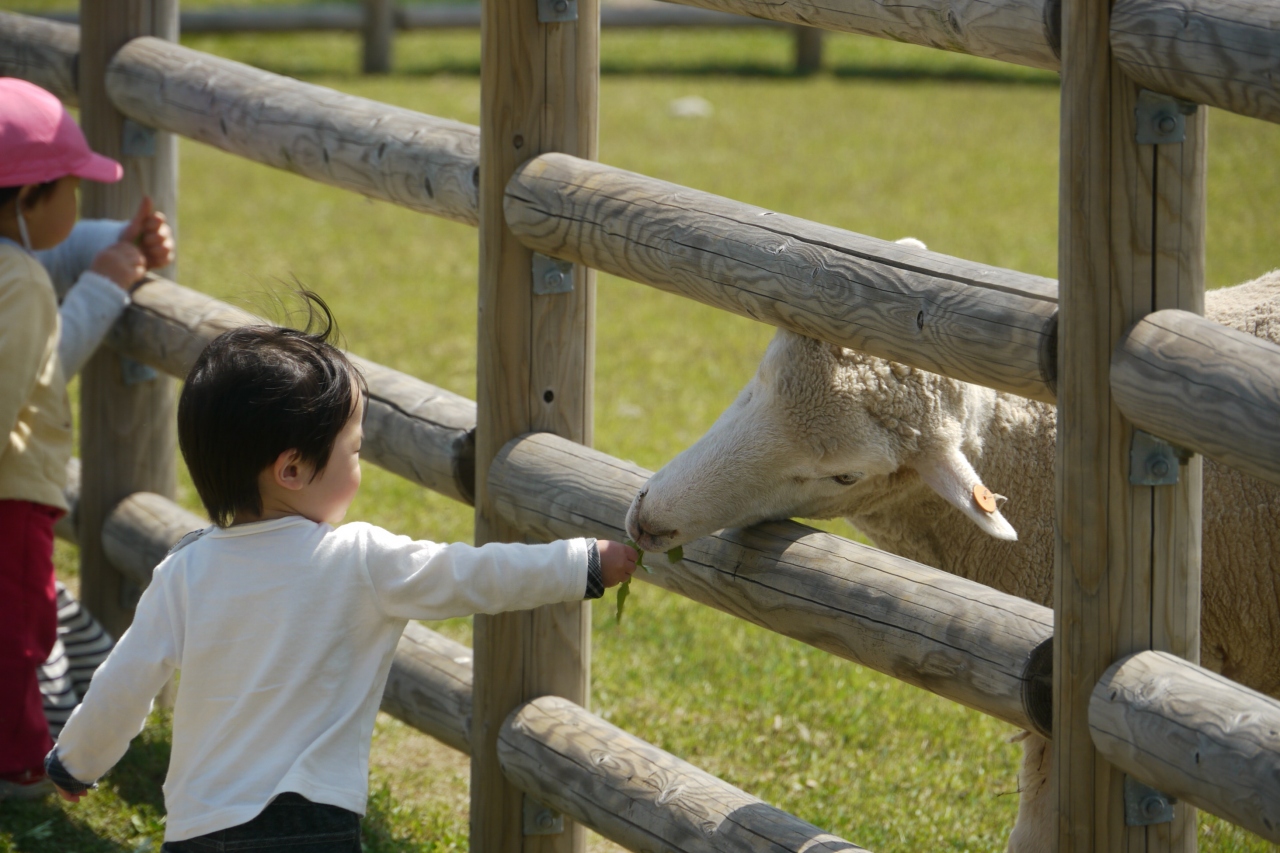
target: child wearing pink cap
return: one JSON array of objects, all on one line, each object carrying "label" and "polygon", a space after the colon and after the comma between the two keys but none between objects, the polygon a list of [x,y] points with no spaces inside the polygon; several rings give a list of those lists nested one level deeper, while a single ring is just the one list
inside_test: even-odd
[{"label": "child wearing pink cap", "polygon": [[43,760],[51,745],[37,674],[57,639],[57,613],[52,555],[54,522],[65,512],[65,469],[71,453],[71,419],[65,381],[77,372],[130,301],[129,294],[149,269],[167,265],[172,259],[172,236],[163,216],[145,198],[131,222],[78,222],[77,191],[81,178],[111,183],[123,177],[121,164],[91,151],[80,129],[53,94],[22,80],[0,77],[0,365],[0,593],[0,798],[38,796],[53,789],[44,778]]}]

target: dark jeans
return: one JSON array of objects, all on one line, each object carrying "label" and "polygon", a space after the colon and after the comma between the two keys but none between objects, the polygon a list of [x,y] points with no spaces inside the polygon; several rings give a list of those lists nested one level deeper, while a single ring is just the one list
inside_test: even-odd
[{"label": "dark jeans", "polygon": [[278,796],[255,818],[244,824],[182,841],[163,843],[161,853],[229,853],[233,851],[267,851],[280,850],[289,853],[361,853],[360,816],[337,806],[314,803],[295,793],[285,793]]}]

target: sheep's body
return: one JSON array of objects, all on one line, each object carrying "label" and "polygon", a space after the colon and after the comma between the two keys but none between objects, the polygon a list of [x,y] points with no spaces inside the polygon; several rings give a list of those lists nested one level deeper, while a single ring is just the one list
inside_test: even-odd
[{"label": "sheep's body", "polygon": [[[1052,601],[1056,413],[1053,406],[951,380],[780,331],[770,346],[755,378],[704,437],[658,472],[635,499],[628,517],[628,532],[647,550],[664,550],[715,530],[780,517],[845,517],[881,548],[1048,606]],[[1206,460],[1204,470],[1201,663],[1268,695],[1280,696],[1280,489]],[[1279,269],[1249,283],[1207,294],[1205,314],[1216,322],[1280,343],[1280,273]],[[1053,819],[1046,792],[1051,757],[1042,738],[1025,739],[1018,823],[1010,839],[1011,850],[1049,850]],[[1010,497],[997,513],[973,510],[970,490],[979,482]],[[1017,541],[1004,539],[1007,521],[1017,533]]]}]

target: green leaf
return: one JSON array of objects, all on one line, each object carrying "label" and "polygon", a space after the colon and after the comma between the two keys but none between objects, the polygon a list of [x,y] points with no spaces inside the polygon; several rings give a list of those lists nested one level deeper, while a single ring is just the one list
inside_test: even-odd
[{"label": "green leaf", "polygon": [[667,551],[667,558],[669,562],[674,563],[681,561],[683,558],[683,546],[678,546]]},{"label": "green leaf", "polygon": [[647,574],[653,574],[653,570],[648,567],[644,562],[644,556],[645,552],[638,545],[635,541],[628,538],[624,540],[624,544],[628,545],[637,551],[637,559],[636,564],[638,568],[642,568]]},{"label": "green leaf", "polygon": [[617,608],[615,620],[616,624],[620,623],[623,613],[625,600],[629,596],[631,579],[629,578],[619,585],[617,597]]}]

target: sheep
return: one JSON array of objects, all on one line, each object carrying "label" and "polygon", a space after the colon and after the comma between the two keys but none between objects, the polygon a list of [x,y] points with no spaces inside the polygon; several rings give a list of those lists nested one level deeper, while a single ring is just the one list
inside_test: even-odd
[{"label": "sheep", "polygon": [[[658,471],[636,495],[626,517],[627,532],[645,551],[665,551],[715,531],[771,519],[843,517],[880,548],[1051,607],[1054,535],[1055,408],[779,330],[751,381],[702,438]],[[1201,664],[1263,693],[1280,698],[1280,489],[1207,460],[1204,467]],[[1008,847],[1014,851],[1049,851],[1053,829],[1052,797],[1047,796],[1052,754],[1046,739],[1027,732],[1019,778],[1019,813]],[[1206,294],[1207,317],[1273,342],[1280,341],[1280,269],[1251,282]],[[998,508],[990,514],[974,506],[973,487],[979,483],[1010,497],[994,495]]]}]

